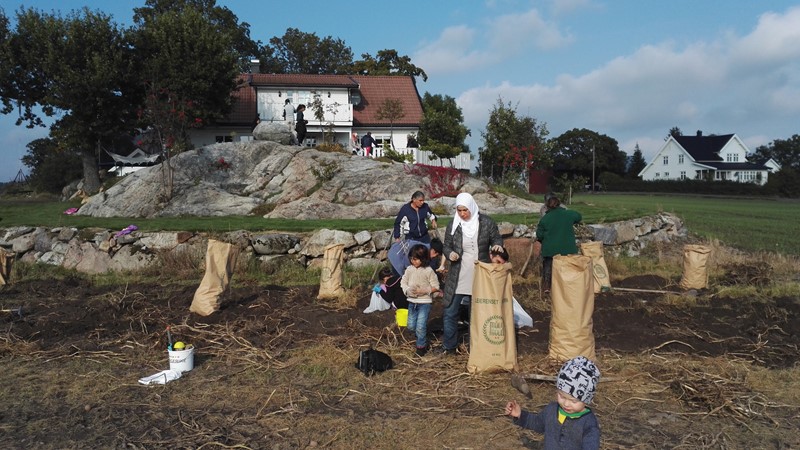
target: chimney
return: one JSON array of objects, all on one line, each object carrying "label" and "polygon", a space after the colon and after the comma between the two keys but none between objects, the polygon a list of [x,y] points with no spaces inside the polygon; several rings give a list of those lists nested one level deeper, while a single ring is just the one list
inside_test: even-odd
[{"label": "chimney", "polygon": [[702,134],[702,130],[697,130],[696,135],[698,137],[702,137],[703,133]]},{"label": "chimney", "polygon": [[253,74],[260,73],[260,60],[256,59],[252,59],[251,61],[250,59],[249,65],[250,73]]}]

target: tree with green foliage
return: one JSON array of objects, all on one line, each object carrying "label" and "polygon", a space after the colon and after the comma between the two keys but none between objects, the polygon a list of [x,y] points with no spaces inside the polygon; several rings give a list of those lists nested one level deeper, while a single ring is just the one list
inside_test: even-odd
[{"label": "tree with green foliage", "polygon": [[223,31],[230,39],[230,47],[238,56],[239,72],[246,72],[249,66],[249,60],[260,55],[260,41],[253,41],[250,36],[250,25],[246,22],[240,22],[237,16],[226,6],[217,5],[215,0],[146,0],[145,6],[133,9],[134,13],[134,22],[138,24],[151,22],[161,15],[171,12],[180,12],[186,8],[192,8],[202,12],[204,17],[219,31]]},{"label": "tree with green foliage", "polygon": [[643,154],[637,142],[633,154],[628,162],[627,173],[627,178],[634,179],[638,178],[638,174],[646,167],[646,162],[644,158],[643,159]]},{"label": "tree with green foliage", "polygon": [[238,47],[242,45],[242,27],[235,26],[238,19],[225,8],[216,7],[214,0],[149,0],[145,8],[137,8],[135,16],[135,42],[138,76],[142,86],[146,88],[145,100],[139,116],[141,126],[156,129],[166,158],[162,164],[165,199],[172,197],[172,178],[171,155],[190,148],[189,130],[225,117],[230,110],[232,103],[231,93],[237,86],[240,55]]},{"label": "tree with green foliage", "polygon": [[63,187],[73,181],[82,177],[83,169],[80,155],[62,147],[52,138],[41,138],[27,143],[27,152],[22,158],[22,162],[31,169],[28,181],[35,190],[53,193],[61,193]]},{"label": "tree with green foliage", "polygon": [[675,138],[679,137],[683,135],[682,132],[679,127],[675,126],[668,131],[668,135],[664,138],[665,141],[669,139],[669,137],[673,137]]},{"label": "tree with green foliage", "polygon": [[270,39],[269,43],[260,49],[261,71],[267,73],[302,74],[345,74],[352,73],[353,67],[353,53],[343,40],[329,36],[321,39],[314,33],[306,33],[294,28],[288,28],[282,37],[274,37]]},{"label": "tree with green foliage", "polygon": [[591,180],[593,172],[595,172],[595,183],[601,173],[608,172],[623,176],[626,172],[627,155],[619,149],[617,140],[587,129],[572,129],[555,138],[552,142],[555,175],[568,174],[573,177],[578,176]]},{"label": "tree with green foliage", "polygon": [[[546,137],[549,133],[545,123],[540,123],[534,118],[525,116],[519,117],[516,109],[509,101],[508,105],[499,97],[490,114],[486,129],[482,133],[484,144],[479,150],[479,163],[476,170],[479,175],[498,181],[508,178],[512,184],[518,185],[525,176],[530,168],[548,168],[551,164],[551,160],[549,148]],[[531,158],[528,168],[509,166],[508,154],[515,149],[525,149],[536,152],[536,158]]]},{"label": "tree with green foliage", "polygon": [[422,77],[423,81],[427,81],[428,77],[424,70],[413,64],[409,56],[400,56],[396,50],[385,49],[377,52],[375,58],[368,53],[361,54],[362,59],[353,63],[353,69],[354,73],[364,75],[403,75],[415,77]]},{"label": "tree with green foliage", "polygon": [[131,43],[126,32],[120,29],[107,15],[84,8],[64,16],[54,13],[45,13],[32,9],[22,9],[17,12],[17,26],[7,42],[10,58],[0,64],[0,79],[4,80],[0,88],[4,106],[3,113],[11,112],[16,105],[20,113],[16,124],[26,123],[27,127],[44,126],[44,122],[35,108],[39,107],[46,116],[59,115],[50,130],[50,136],[57,141],[59,146],[80,154],[83,163],[84,189],[89,193],[98,192],[100,185],[97,162],[99,152],[117,135],[125,132],[135,113],[140,96],[135,82]]},{"label": "tree with green foliage", "polygon": [[423,115],[418,138],[418,142],[422,149],[432,152],[437,158],[444,159],[452,158],[463,152],[470,152],[465,142],[466,137],[470,135],[470,131],[464,124],[464,119],[462,111],[453,97],[438,94],[434,95],[426,92],[422,97]]},{"label": "tree with green foliage", "polygon": [[405,116],[402,101],[397,98],[386,98],[378,107],[376,114],[376,119],[381,120],[389,120],[390,124],[390,148],[394,148],[393,139],[393,129],[394,123]]},{"label": "tree with green foliage", "polygon": [[796,134],[788,139],[776,139],[769,144],[760,146],[756,148],[755,152],[748,156],[749,160],[765,162],[771,158],[781,165],[782,169],[790,167],[800,172],[800,135]]}]

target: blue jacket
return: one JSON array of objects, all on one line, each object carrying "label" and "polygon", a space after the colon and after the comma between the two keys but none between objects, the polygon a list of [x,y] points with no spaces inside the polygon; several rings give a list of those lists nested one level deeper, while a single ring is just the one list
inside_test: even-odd
[{"label": "blue jacket", "polygon": [[558,420],[558,402],[550,402],[540,413],[536,414],[523,410],[519,418],[515,418],[513,422],[523,428],[544,434],[544,450],[595,450],[600,448],[600,428],[595,415],[591,411],[576,419],[567,418],[562,425]]},{"label": "blue jacket", "polygon": [[414,210],[410,203],[406,203],[400,209],[395,221],[393,234],[394,238],[400,238],[400,224],[403,217],[407,217],[409,224],[409,232],[405,239],[415,240],[425,243],[430,243],[430,238],[425,220],[429,218],[434,221],[436,217],[432,212],[428,204],[424,203],[418,210]]}]

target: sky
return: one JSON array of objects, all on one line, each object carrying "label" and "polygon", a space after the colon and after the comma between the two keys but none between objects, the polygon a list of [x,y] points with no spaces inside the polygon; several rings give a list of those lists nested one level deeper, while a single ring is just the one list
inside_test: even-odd
[{"label": "sky", "polygon": [[[250,25],[251,38],[265,42],[292,27],[319,36],[343,39],[358,60],[363,52],[374,55],[381,49],[395,49],[427,73],[428,81],[417,80],[418,91],[455,97],[471,134],[466,143],[477,154],[490,112],[500,99],[515,108],[519,116],[533,117],[555,137],[574,128],[585,128],[616,139],[621,149],[631,156],[637,143],[648,163],[656,155],[670,129],[677,126],[685,134],[737,134],[751,150],[800,133],[800,1],[704,0],[528,0],[407,0],[400,2],[357,0],[342,2],[311,0],[291,2],[216,0]],[[85,7],[106,12],[122,25],[131,25],[133,8],[143,6],[146,1],[46,0],[31,1],[1,0],[0,5],[15,26],[14,13],[21,7],[65,13]],[[0,117],[0,182],[12,180],[23,167],[20,161],[29,141],[48,135],[46,129],[32,130],[14,125],[16,114]]]}]

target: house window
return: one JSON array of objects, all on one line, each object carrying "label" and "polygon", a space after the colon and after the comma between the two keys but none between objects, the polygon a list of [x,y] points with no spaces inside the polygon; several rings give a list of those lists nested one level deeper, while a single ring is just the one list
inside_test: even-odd
[{"label": "house window", "polygon": [[739,155],[736,153],[729,153],[727,154],[726,155],[726,162],[738,162],[739,160]]},{"label": "house window", "polygon": [[663,163],[664,165],[668,165],[669,163],[669,157],[667,156],[663,156]]},{"label": "house window", "polygon": [[215,137],[215,141],[216,143],[233,142],[233,136],[229,135],[221,136],[222,135],[218,135],[216,136]]},{"label": "house window", "polygon": [[664,175],[665,178],[669,178],[669,172],[665,172]]},{"label": "house window", "polygon": [[659,178],[660,177],[660,173],[655,173],[655,178]]},{"label": "house window", "polygon": [[686,178],[686,171],[681,171],[680,174],[680,178],[681,180],[685,180]]},{"label": "house window", "polygon": [[678,164],[684,164],[684,156],[685,155],[682,154],[678,155]]}]

